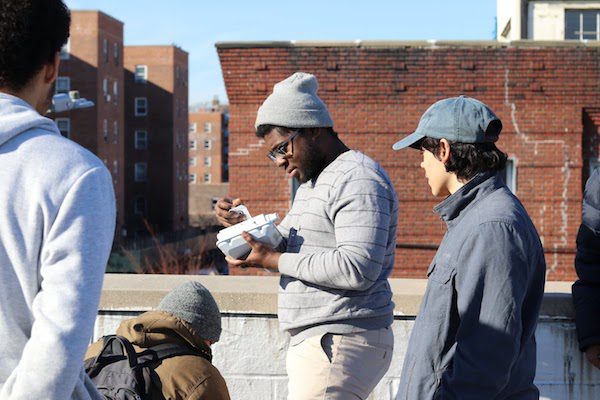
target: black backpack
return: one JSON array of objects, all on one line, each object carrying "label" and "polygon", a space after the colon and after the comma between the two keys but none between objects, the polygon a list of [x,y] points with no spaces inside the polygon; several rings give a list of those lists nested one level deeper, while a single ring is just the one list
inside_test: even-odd
[{"label": "black backpack", "polygon": [[139,353],[136,352],[131,342],[124,337],[116,335],[103,336],[103,348],[97,357],[85,361],[85,371],[94,383],[101,394],[108,400],[145,400],[150,398],[151,390],[160,391],[160,381],[154,370],[164,359],[181,355],[192,355],[199,356],[211,361],[211,354],[182,345],[168,343],[150,347]]}]

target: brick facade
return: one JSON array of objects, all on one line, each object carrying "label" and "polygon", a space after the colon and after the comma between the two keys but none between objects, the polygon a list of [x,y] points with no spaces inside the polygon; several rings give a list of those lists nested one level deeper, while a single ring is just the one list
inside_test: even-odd
[{"label": "brick facade", "polygon": [[[148,233],[142,219],[147,220],[156,232],[166,232],[186,229],[188,225],[188,183],[187,178],[188,156],[187,136],[188,124],[188,53],[177,47],[170,46],[125,46],[124,57],[126,95],[125,104],[125,128],[127,139],[125,146],[128,156],[126,162],[125,175],[127,190],[125,202],[127,211],[126,216],[127,226],[133,236],[142,236]],[[146,75],[144,79],[136,78],[136,66],[145,66]],[[136,164],[146,166],[146,177],[136,176]],[[136,99],[145,99],[145,108],[136,110]],[[145,141],[135,137],[145,132]]]},{"label": "brick facade", "polygon": [[91,108],[60,113],[53,116],[58,122],[62,119],[68,119],[69,132],[62,132],[68,137],[94,153],[103,161],[112,174],[117,206],[117,222],[115,238],[117,242],[122,238],[121,233],[125,223],[124,140],[124,112],[123,23],[99,11],[71,11],[71,32],[67,52],[62,56],[59,72],[59,79],[69,78],[69,90],[78,90],[81,96],[93,101],[96,105]]},{"label": "brick facade", "polygon": [[545,246],[549,280],[572,280],[575,276],[573,266],[575,238],[581,217],[582,186],[588,175],[588,166],[599,158],[600,48],[599,44],[514,42],[510,45],[491,42],[391,42],[281,43],[221,43],[217,45],[230,105],[230,194],[244,199],[254,213],[275,212],[284,215],[290,206],[290,184],[281,172],[271,166],[265,156],[266,150],[255,135],[253,127],[256,111],[275,83],[298,71],[314,73],[320,81],[320,95],[327,104],[335,122],[335,129],[346,144],[371,156],[384,166],[392,178],[400,200],[400,209],[395,277],[423,277],[445,229],[444,225],[430,210],[439,201],[432,197],[419,164],[421,155],[415,151],[393,152],[390,147],[394,142],[415,129],[420,117],[430,104],[442,98],[464,94],[480,99],[489,105],[503,121],[504,129],[498,144],[514,161],[516,168],[516,193],[525,205],[539,232]]},{"label": "brick facade", "polygon": [[189,122],[190,126],[189,133],[189,154],[190,160],[189,171],[190,177],[195,177],[195,180],[190,179],[190,185],[198,185],[214,183],[224,183],[228,181],[228,165],[227,161],[228,135],[227,125],[228,121],[228,115],[224,112],[220,110],[200,110],[189,114]]}]

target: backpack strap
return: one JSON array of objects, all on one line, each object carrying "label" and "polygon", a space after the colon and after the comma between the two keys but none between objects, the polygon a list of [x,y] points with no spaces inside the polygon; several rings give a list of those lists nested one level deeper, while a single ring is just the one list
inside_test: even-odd
[{"label": "backpack strap", "polygon": [[164,344],[156,345],[146,349],[142,352],[138,354],[138,362],[143,363],[161,361],[165,359],[183,355],[189,355],[198,356],[203,358],[210,362],[212,361],[212,356],[209,351],[202,349],[195,349],[184,345],[173,343],[166,343]]}]

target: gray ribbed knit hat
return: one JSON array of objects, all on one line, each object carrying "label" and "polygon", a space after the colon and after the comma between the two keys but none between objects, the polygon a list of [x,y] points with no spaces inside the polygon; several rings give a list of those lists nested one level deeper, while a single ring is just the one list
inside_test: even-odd
[{"label": "gray ribbed knit hat", "polygon": [[158,310],[167,312],[182,319],[192,325],[197,334],[204,339],[210,340],[215,342],[219,340],[221,332],[221,318],[219,309],[215,300],[209,291],[199,282],[191,281],[180,285],[171,290],[162,300],[158,306]]},{"label": "gray ribbed knit hat", "polygon": [[263,124],[275,125],[290,128],[304,128],[333,127],[333,122],[325,104],[317,95],[318,83],[315,76],[304,72],[296,72],[291,76],[280,82],[274,85],[273,92],[264,102],[258,111],[255,124],[255,128]]}]

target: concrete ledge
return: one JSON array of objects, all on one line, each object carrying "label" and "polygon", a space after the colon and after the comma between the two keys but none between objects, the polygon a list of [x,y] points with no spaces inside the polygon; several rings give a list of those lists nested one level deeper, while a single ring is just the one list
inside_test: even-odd
[{"label": "concrete ledge", "polygon": [[219,49],[236,48],[283,48],[306,47],[346,47],[369,48],[427,48],[431,49],[438,48],[506,48],[510,47],[529,48],[566,47],[590,47],[595,48],[600,47],[600,41],[581,41],[573,40],[551,41],[544,41],[524,40],[504,42],[496,41],[482,41],[472,40],[460,41],[438,40],[404,41],[382,40],[383,41],[365,40],[356,40],[354,41],[242,41],[220,42],[215,43],[215,47]]},{"label": "concrete ledge", "polygon": [[[278,277],[223,276],[152,275],[148,274],[106,274],[100,305],[100,312],[146,311],[156,307],[162,298],[175,286],[189,280],[198,280],[213,293],[223,313],[240,313],[245,314],[276,315],[277,309]],[[390,284],[394,294],[393,299],[396,306],[394,313],[397,317],[412,317],[416,316],[427,283],[426,279],[391,279]],[[547,282],[541,314],[544,317],[574,319],[574,312],[571,297],[571,282]]]}]

